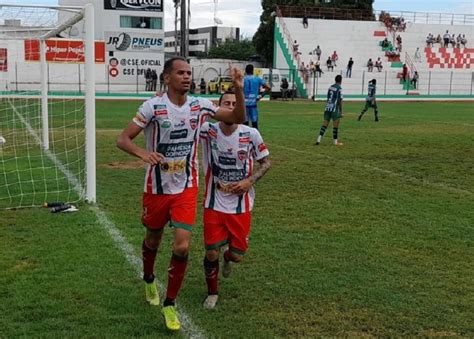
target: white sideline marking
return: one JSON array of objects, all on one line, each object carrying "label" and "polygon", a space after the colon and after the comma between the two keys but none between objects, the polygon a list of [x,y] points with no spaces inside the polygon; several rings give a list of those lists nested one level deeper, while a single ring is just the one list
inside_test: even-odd
[{"label": "white sideline marking", "polygon": [[[89,209],[94,213],[98,222],[107,232],[117,247],[122,253],[131,266],[134,268],[139,279],[141,279],[142,269],[141,270],[142,260],[136,255],[133,247],[122,234],[116,226],[107,216],[105,212],[100,209],[97,205],[89,205]],[[53,162],[66,177],[75,190],[80,196],[84,196],[85,189],[77,179],[62,163],[53,153],[48,150],[44,150],[49,159]],[[182,325],[182,331],[190,338],[195,338],[197,339],[206,338],[203,331],[194,324],[190,316],[182,310],[180,310],[180,318]],[[34,138],[37,143],[42,147],[42,143],[41,139],[29,123],[22,117],[14,106],[10,103],[11,106],[14,112],[26,127],[28,131]],[[160,290],[164,292],[165,288],[164,285],[157,281]]]},{"label": "white sideline marking", "polygon": [[[410,176],[405,174],[399,173],[384,169],[378,167],[364,164],[354,160],[350,162],[366,168],[372,170],[387,174],[391,176],[404,179],[419,184],[430,186],[434,188],[441,189],[452,192],[473,195],[474,193],[470,191],[456,188],[445,184],[439,183],[434,183],[424,179],[421,180],[415,177]],[[321,158],[333,160],[337,160],[336,158],[325,155],[322,155],[317,153],[313,153],[292,148],[281,145],[274,143],[268,144],[269,145],[276,146],[280,148],[303,154],[310,156],[315,156]],[[315,148],[318,146],[314,146]]]}]

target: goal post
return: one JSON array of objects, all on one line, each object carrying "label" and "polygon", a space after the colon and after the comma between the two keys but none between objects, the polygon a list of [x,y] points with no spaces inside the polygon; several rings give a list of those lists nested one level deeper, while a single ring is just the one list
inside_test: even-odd
[{"label": "goal post", "polygon": [[[55,6],[0,4],[0,208],[16,208],[40,206],[46,201],[57,201],[72,202],[84,200],[92,203],[96,201],[95,68],[94,9],[92,3],[81,6]],[[80,32],[71,39],[72,28]]]}]

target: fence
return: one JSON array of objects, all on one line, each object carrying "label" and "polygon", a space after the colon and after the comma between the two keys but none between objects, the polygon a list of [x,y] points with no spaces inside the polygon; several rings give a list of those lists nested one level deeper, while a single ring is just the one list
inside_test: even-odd
[{"label": "fence", "polygon": [[[280,82],[283,77],[287,77],[290,84],[290,88],[293,87],[295,75],[298,71],[305,84],[305,88],[309,97],[321,98],[326,95],[328,87],[334,83],[335,76],[339,74],[343,76],[342,86],[344,95],[359,96],[366,96],[368,83],[372,79],[377,79],[377,94],[389,96],[394,95],[435,95],[450,96],[459,95],[472,96],[474,84],[474,72],[438,71],[422,71],[418,70],[419,76],[417,81],[416,88],[403,83],[398,76],[401,70],[392,69],[379,72],[375,69],[371,72],[364,70],[353,70],[350,79],[346,75],[346,69],[338,69],[337,67],[332,71],[328,71],[326,67],[322,67],[322,75],[308,71],[304,72],[288,69],[273,69],[272,93],[274,91],[274,97],[279,97],[279,87],[278,78]],[[410,80],[414,71],[409,71],[409,76]],[[415,65],[412,70],[416,70]]]},{"label": "fence", "polygon": [[[47,77],[48,91],[53,92],[83,93],[85,86],[84,64],[70,64],[48,63],[47,68]],[[4,74],[0,73],[0,91],[13,91],[17,92],[36,91],[40,91],[40,77],[39,70],[36,64],[20,62],[9,63],[9,74]],[[101,64],[103,65],[96,65],[96,91],[102,93],[141,93],[146,92],[146,80],[138,65],[137,65],[133,76],[129,76],[126,80],[117,80],[117,78],[111,75],[110,66]],[[192,67],[192,78],[197,88],[202,77],[205,79],[206,84],[211,80],[219,76],[224,76],[229,74],[228,66],[223,67],[214,65],[196,65]],[[156,86],[156,89],[160,89],[160,83],[158,78]],[[242,68],[246,63],[236,66]]]},{"label": "fence", "polygon": [[[319,76],[312,72],[304,72],[294,69],[271,69],[270,74],[264,75],[265,79],[271,86],[275,97],[279,96],[281,79],[287,78],[290,88],[296,87],[295,80],[298,75],[303,81],[309,97],[325,95],[329,86],[334,83],[334,78],[338,73],[343,76],[343,90],[346,95],[366,95],[368,81],[374,78],[377,79],[377,95],[393,95],[414,94],[402,85],[397,75],[402,69],[389,69],[379,72],[374,68],[373,72],[357,69],[353,69],[351,78],[347,78],[345,68],[337,67],[333,71],[329,71],[326,66],[322,66],[323,75]],[[416,92],[423,95],[473,95],[474,79],[474,72],[470,71],[430,70],[418,70],[419,76]],[[48,68],[48,88],[50,92],[67,92],[82,93],[84,89],[84,69],[82,64],[73,65],[78,69],[66,78],[55,76],[55,64],[50,64]],[[136,76],[133,82],[122,83],[113,81],[109,73],[104,71],[105,75],[97,78],[96,91],[102,93],[145,93],[146,84],[144,76]],[[5,90],[18,92],[39,90],[40,86],[39,79],[31,79],[26,72],[20,72],[15,65],[11,79],[0,79],[0,91]],[[199,86],[200,80],[205,73],[209,77],[205,78],[207,94],[207,83],[215,77],[228,74],[228,69],[223,67],[212,67],[212,69],[200,69],[192,67],[193,77],[196,87],[196,93],[201,93]],[[417,65],[413,64],[410,76],[414,71]],[[161,88],[157,82],[157,89]]]}]

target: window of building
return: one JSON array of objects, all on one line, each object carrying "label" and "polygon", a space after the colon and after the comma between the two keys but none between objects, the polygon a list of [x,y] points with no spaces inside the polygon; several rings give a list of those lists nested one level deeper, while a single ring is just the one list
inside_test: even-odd
[{"label": "window of building", "polygon": [[147,17],[127,16],[120,16],[120,28],[131,28],[154,29],[162,29],[162,18],[156,17]]}]

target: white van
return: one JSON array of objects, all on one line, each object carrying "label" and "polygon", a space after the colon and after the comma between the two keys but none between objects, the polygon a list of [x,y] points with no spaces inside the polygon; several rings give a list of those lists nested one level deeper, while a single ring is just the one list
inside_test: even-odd
[{"label": "white van", "polygon": [[[281,97],[281,92],[280,88],[281,82],[283,77],[279,69],[271,69],[271,73],[269,68],[255,68],[254,71],[254,75],[258,76],[263,78],[271,88],[271,98],[273,99]],[[272,78],[270,82],[270,73]],[[291,86],[291,81],[290,83],[290,88]]]}]

